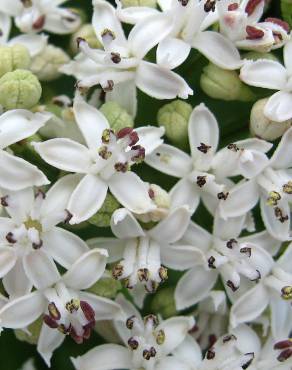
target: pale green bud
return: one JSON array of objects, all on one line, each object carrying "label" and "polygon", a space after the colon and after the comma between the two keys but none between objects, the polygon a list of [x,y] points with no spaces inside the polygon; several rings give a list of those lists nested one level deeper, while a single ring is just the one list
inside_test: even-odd
[{"label": "pale green bud", "polygon": [[269,98],[265,98],[258,101],[254,104],[251,111],[250,122],[250,131],[252,136],[258,137],[262,139],[271,141],[276,139],[282,136],[289,127],[291,127],[292,119],[282,122],[276,122],[269,119],[264,115],[264,108]]},{"label": "pale green bud", "polygon": [[291,27],[292,27],[292,0],[281,0],[281,10],[283,19],[287,22],[288,22]]},{"label": "pale green bud", "polygon": [[14,331],[17,339],[21,341],[24,341],[30,344],[36,345],[38,342],[39,337],[43,321],[42,317],[41,317],[27,327],[29,328],[27,328],[31,335],[30,335],[22,330],[18,329]]},{"label": "pale green bud", "polygon": [[42,89],[40,84],[36,76],[32,72],[25,70],[19,69],[12,72],[9,72],[0,78],[0,104],[5,110],[14,109],[18,108],[29,109],[36,105],[41,97]]},{"label": "pale green bud", "polygon": [[0,46],[0,77],[2,77],[5,73],[15,71],[13,70],[20,69],[26,69],[29,67],[30,63],[30,56],[28,50],[22,45],[15,45],[11,46]]},{"label": "pale green bud", "polygon": [[33,73],[42,81],[50,81],[56,79],[62,75],[59,71],[59,68],[63,65],[69,62],[70,58],[61,48],[56,47],[52,45],[47,45],[43,51],[33,58],[30,68]]},{"label": "pale green bud", "polygon": [[158,125],[165,127],[165,134],[168,139],[173,143],[178,146],[182,148],[188,148],[188,123],[192,110],[192,106],[189,104],[181,100],[176,100],[172,102],[165,105],[159,109],[157,116]]},{"label": "pale green bud", "polygon": [[175,306],[174,293],[174,288],[172,287],[167,287],[169,288],[164,288],[158,291],[155,295],[151,303],[151,311],[156,313],[160,313],[164,319],[177,315],[177,311]]},{"label": "pale green bud", "polygon": [[122,286],[120,281],[116,280],[112,277],[106,277],[102,278],[91,287],[87,290],[90,292],[96,295],[106,298],[110,299],[114,299],[117,295]]},{"label": "pale green bud", "polygon": [[265,59],[279,62],[279,60],[274,54],[270,52],[271,53],[264,53],[253,51],[249,51],[251,52],[245,53],[243,56],[243,60],[244,58],[255,61],[261,59]]},{"label": "pale green bud", "polygon": [[113,212],[119,208],[120,208],[120,205],[114,196],[109,193],[108,193],[104,202],[102,206],[99,211],[88,220],[89,223],[98,227],[109,227],[110,225],[111,215],[112,217]]},{"label": "pale green bud", "polygon": [[121,0],[122,6],[126,8],[129,7],[145,7],[156,8],[157,4],[157,0]]},{"label": "pale green bud", "polygon": [[242,101],[252,101],[256,98],[253,93],[248,86],[247,86],[241,81],[237,72],[229,70],[225,70],[211,63],[210,62],[203,70],[201,77],[200,84],[203,91],[209,96],[213,98],[222,100],[231,101],[235,100]]},{"label": "pale green bud", "polygon": [[134,127],[134,121],[132,116],[123,108],[117,103],[113,101],[111,101],[104,103],[100,108],[100,110],[104,115],[107,119],[109,123],[111,128],[116,131],[118,131],[125,127]]},{"label": "pale green bud", "polygon": [[72,35],[70,42],[70,49],[73,54],[77,54],[79,52],[78,47],[77,39],[80,38],[85,39],[88,44],[91,48],[97,49],[102,48],[102,45],[98,39],[95,33],[93,26],[90,24],[83,24],[80,29]]}]

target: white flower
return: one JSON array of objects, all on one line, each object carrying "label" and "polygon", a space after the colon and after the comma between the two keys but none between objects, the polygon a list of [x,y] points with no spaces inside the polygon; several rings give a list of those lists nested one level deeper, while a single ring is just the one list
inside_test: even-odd
[{"label": "white flower", "polygon": [[39,289],[44,289],[47,283],[54,284],[55,280],[49,280],[55,278],[57,270],[54,260],[62,266],[68,268],[84,253],[88,251],[87,245],[78,237],[72,233],[54,225],[65,221],[68,217],[68,213],[65,209],[72,191],[76,183],[72,175],[60,179],[46,194],[40,191],[35,194],[31,187],[21,191],[13,192],[3,189],[1,202],[10,217],[0,217],[1,236],[0,247],[0,275],[5,289],[11,297],[20,296],[29,292],[33,286]]},{"label": "white flower", "polygon": [[176,369],[185,370],[195,370],[198,364],[201,360],[201,352],[197,343],[187,334],[194,324],[194,320],[190,317],[173,317],[159,323],[158,318],[154,315],[147,315],[143,320],[140,314],[130,303],[120,296],[117,300],[122,306],[127,317],[124,322],[118,322],[115,326],[123,342],[123,345],[113,344],[106,344],[94,348],[84,355],[76,358],[71,358],[76,370],[88,370],[92,369],[97,370],[111,370],[123,368],[131,370],[138,370],[142,369],[149,370],[172,370]]},{"label": "white flower", "polygon": [[220,32],[232,41],[238,48],[243,49],[261,51],[266,52],[276,48],[282,47],[289,39],[289,24],[277,18],[268,18],[263,22],[259,22],[264,12],[265,0],[245,0],[241,1],[237,0],[221,0],[216,3],[219,18]]},{"label": "white flower", "polygon": [[[210,12],[208,5],[209,0],[197,1],[199,0],[160,0],[158,2],[162,12],[144,7],[132,7],[121,9],[120,1],[117,1],[119,16],[124,22],[142,24],[141,19],[146,17],[150,21],[156,17],[159,21],[158,15],[162,13],[164,18],[160,17],[161,20],[157,26],[157,32],[164,37],[160,41],[157,50],[157,64],[172,69],[183,63],[187,58],[192,47],[196,49],[212,62],[222,68],[230,70],[241,68],[242,63],[239,52],[230,40],[219,33],[207,30],[207,28],[217,19]],[[169,24],[165,23],[165,19],[169,19],[171,28],[169,30]]]},{"label": "white flower", "polygon": [[[135,301],[139,306],[143,306],[143,301],[146,291],[151,293],[155,292],[159,284],[167,279],[167,269],[161,265],[167,257],[170,244],[175,242],[181,238],[189,223],[190,215],[188,208],[183,206],[170,210],[167,216],[149,230],[143,229],[133,215],[126,209],[119,209],[113,213],[111,221],[111,227],[114,234],[118,239],[112,238],[95,238],[88,241],[90,247],[97,247],[101,246],[109,251],[109,262],[121,261],[113,268],[113,276],[117,279],[126,279],[128,289],[136,287],[134,291],[134,297]],[[140,289],[141,284],[146,289]]]},{"label": "white flower", "polygon": [[277,122],[282,122],[292,118],[292,40],[284,46],[284,66],[279,62],[268,60],[245,61],[240,73],[240,78],[246,83],[250,85],[279,91],[272,95],[269,99],[264,109],[264,114],[270,119]]},{"label": "white flower", "polygon": [[[162,65],[158,65],[143,60],[147,53],[165,37],[172,27],[172,20],[159,13],[151,18],[147,18],[132,29],[127,40],[120,22],[117,17],[115,9],[106,1],[94,0],[94,6],[93,24],[97,36],[103,46],[104,50],[90,48],[84,39],[78,39],[79,47],[82,53],[77,56],[76,60],[61,68],[63,73],[73,75],[80,80],[77,84],[82,87],[88,87],[100,84],[105,91],[111,96],[110,100],[114,100],[124,107],[129,106],[128,111],[134,115],[136,110],[136,87],[156,99],[172,99],[178,96],[185,99],[193,93],[182,77]],[[165,30],[161,29],[161,25],[165,25]]]},{"label": "white flower", "polygon": [[[292,129],[288,129],[283,136],[278,146],[266,166],[264,166],[266,162],[263,155],[261,160],[258,156],[258,163],[262,163],[264,169],[259,174],[250,180],[245,182],[241,182],[234,186],[230,191],[227,199],[219,204],[219,209],[221,216],[225,218],[232,217],[236,217],[244,214],[253,208],[257,203],[260,197],[261,216],[268,231],[274,238],[282,241],[291,240],[291,223],[290,208],[292,188],[292,180],[290,168],[292,167],[292,153],[291,149],[292,141]],[[254,172],[255,176],[259,171],[251,171],[250,175]]]},{"label": "white flower", "polygon": [[241,276],[245,277],[251,281],[256,282],[270,270],[274,263],[270,253],[270,249],[279,243],[269,237],[266,232],[252,235],[248,237],[242,238],[238,237],[242,229],[245,220],[245,216],[229,219],[225,221],[219,217],[216,213],[213,228],[213,236],[193,222],[191,222],[183,238],[177,244],[168,248],[168,253],[164,260],[165,266],[178,270],[188,270],[179,281],[176,287],[175,294],[176,308],[183,309],[199,302],[203,299],[207,297],[220,275],[226,288],[226,292],[233,301],[233,293],[240,289]]},{"label": "white flower", "polygon": [[142,161],[146,155],[160,145],[163,130],[152,127],[146,127],[136,130],[125,128],[116,133],[111,130],[105,117],[96,109],[77,97],[74,102],[73,108],[78,126],[86,142],[87,146],[78,143],[72,140],[64,138],[51,139],[43,143],[35,143],[34,147],[43,159],[51,165],[63,170],[76,173],[75,178],[79,181],[70,198],[67,208],[72,215],[71,224],[82,222],[96,213],[102,206],[109,188],[112,194],[127,208],[136,213],[143,213],[155,208],[149,196],[146,184],[133,172],[129,171],[131,165]]},{"label": "white flower", "polygon": [[289,301],[292,282],[291,257],[292,249],[292,244],[290,244],[284,253],[277,262],[272,265],[264,272],[260,281],[252,288],[246,284],[246,292],[239,297],[234,303],[231,309],[230,318],[231,325],[235,327],[242,323],[250,322],[256,319],[263,313],[265,309],[269,307],[271,314],[270,322],[272,333],[275,338],[282,338],[288,336],[292,328],[292,309]]},{"label": "white flower", "polygon": [[59,7],[68,0],[55,0],[51,1],[43,0],[1,0],[0,7],[0,11],[14,18],[16,26],[24,33],[35,33],[44,30],[54,33],[61,34],[73,33],[80,25],[80,17],[75,13],[69,9]]},{"label": "white flower", "polygon": [[0,115],[0,187],[15,191],[34,185],[39,186],[50,183],[49,182],[45,175],[33,165],[19,157],[14,156],[6,151],[5,148],[34,134],[51,118],[51,115],[46,113],[33,113],[29,111],[20,109],[11,110]]},{"label": "white flower", "polygon": [[[95,249],[83,254],[68,270],[61,278],[57,271],[51,273],[57,282],[54,286],[41,290],[37,290],[21,297],[10,301],[0,310],[0,323],[3,328],[22,329],[28,326],[44,313],[43,323],[38,341],[38,351],[49,366],[53,351],[61,345],[66,335],[70,335],[77,343],[81,343],[90,337],[91,330],[93,329],[96,321],[101,320],[109,320],[113,318],[122,319],[122,312],[118,304],[108,299],[83,291],[91,286],[103,275],[106,264],[107,253],[105,250]],[[52,276],[47,275],[43,278],[47,279],[46,287],[52,280]]]}]

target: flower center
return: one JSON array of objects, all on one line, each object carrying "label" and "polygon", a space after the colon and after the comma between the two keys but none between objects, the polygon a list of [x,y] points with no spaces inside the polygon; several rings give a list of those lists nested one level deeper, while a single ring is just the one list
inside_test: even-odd
[{"label": "flower center", "polygon": [[34,228],[35,229],[40,233],[44,230],[42,230],[42,226],[41,224],[38,220],[34,220],[30,218],[24,222],[24,224],[27,230]]}]

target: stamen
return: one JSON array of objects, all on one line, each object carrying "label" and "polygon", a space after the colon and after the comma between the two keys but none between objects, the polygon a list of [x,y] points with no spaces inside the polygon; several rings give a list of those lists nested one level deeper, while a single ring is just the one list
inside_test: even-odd
[{"label": "stamen", "polygon": [[258,269],[254,270],[257,272],[258,276],[254,279],[250,279],[250,281],[255,282],[259,282],[257,281],[261,280],[261,273]]},{"label": "stamen", "polygon": [[9,196],[7,195],[2,197],[1,198],[1,205],[4,207],[8,207],[8,202]]},{"label": "stamen", "polygon": [[114,82],[113,80],[109,80],[108,79],[107,84],[106,86],[102,86],[103,91],[106,92],[112,91],[114,86]]},{"label": "stamen", "polygon": [[136,317],[137,316],[133,315],[127,319],[126,322],[126,327],[130,330],[132,330],[134,325],[134,320],[135,322]]},{"label": "stamen", "polygon": [[209,349],[206,354],[206,358],[207,360],[211,360],[215,358],[215,351],[213,349]]},{"label": "stamen", "polygon": [[258,5],[259,5],[265,0],[249,0],[246,6],[245,11],[248,15],[248,16],[252,15]]},{"label": "stamen", "polygon": [[210,11],[214,12],[216,8],[216,0],[206,0],[205,5],[204,3],[204,8],[205,12],[210,12]]},{"label": "stamen", "polygon": [[66,224],[70,224],[69,223],[73,216],[66,208],[65,210],[66,216],[64,220],[65,225]]},{"label": "stamen", "polygon": [[117,64],[121,62],[121,57],[119,53],[112,52],[111,55],[111,59],[113,63]]},{"label": "stamen", "polygon": [[230,4],[228,7],[228,11],[234,11],[238,9],[239,8],[239,4],[237,3],[232,3],[234,4]]},{"label": "stamen", "polygon": [[144,281],[148,281],[150,276],[150,273],[148,269],[146,268],[142,268],[137,271],[137,275],[140,282]]},{"label": "stamen", "polygon": [[166,268],[163,266],[162,265],[159,269],[159,276],[162,282],[166,281],[168,278],[168,272],[167,268]]},{"label": "stamen", "polygon": [[231,341],[232,340],[237,340],[236,336],[232,334],[231,334],[229,335],[228,335],[224,337],[223,338],[223,343],[226,343]]},{"label": "stamen", "polygon": [[89,304],[85,301],[79,301],[80,307],[85,317],[90,323],[94,322],[95,324],[95,312],[93,308],[92,308],[90,304]]},{"label": "stamen", "polygon": [[98,151],[99,156],[105,160],[107,160],[112,156],[112,152],[108,150],[107,146],[101,146]]},{"label": "stamen", "polygon": [[265,34],[264,31],[256,27],[250,26],[246,26],[246,31],[247,35],[246,39],[249,40],[256,40],[261,39],[263,38]]},{"label": "stamen", "polygon": [[51,317],[55,320],[58,321],[59,319],[60,321],[61,315],[59,311],[54,302],[50,302],[52,303],[49,303],[48,308],[49,313],[50,317]]},{"label": "stamen", "polygon": [[139,347],[139,343],[134,337],[130,337],[132,338],[129,338],[128,343],[129,347],[133,350],[135,350]]},{"label": "stamen", "polygon": [[232,150],[230,151],[236,152],[240,150],[238,146],[236,144],[232,143],[228,145],[227,144],[227,149]]},{"label": "stamen", "polygon": [[223,192],[221,192],[217,194],[217,198],[220,200],[226,200],[228,198],[229,192],[225,192],[225,193]]},{"label": "stamen", "polygon": [[81,37],[77,37],[76,39],[77,47],[79,48],[81,43],[84,42],[88,42],[83,38]]},{"label": "stamen", "polygon": [[159,330],[156,336],[156,342],[158,345],[162,345],[165,341],[165,333],[162,329],[160,330]]},{"label": "stamen", "polygon": [[227,248],[232,249],[237,246],[238,243],[236,239],[233,238],[231,239],[228,241],[227,240],[226,246]]},{"label": "stamen", "polygon": [[246,362],[246,363],[242,365],[242,369],[244,369],[244,370],[248,368],[250,366],[254,359],[255,355],[252,351],[251,353],[247,353],[244,355],[251,358]]},{"label": "stamen", "polygon": [[197,176],[197,182],[196,180],[197,185],[201,188],[206,184],[206,176]]},{"label": "stamen", "polygon": [[181,4],[181,5],[185,7],[186,5],[187,7],[187,5],[189,1],[190,0],[178,0]]},{"label": "stamen", "polygon": [[274,349],[278,350],[276,349],[284,349],[292,347],[292,339],[290,338],[276,343],[275,342]]},{"label": "stamen", "polygon": [[291,358],[292,354],[292,348],[289,348],[281,352],[279,356],[278,355],[277,359],[279,362],[283,362],[290,358]]},{"label": "stamen", "polygon": [[240,249],[240,253],[245,254],[249,257],[251,257],[251,248],[249,247],[244,247]]},{"label": "stamen", "polygon": [[284,184],[282,188],[283,188],[283,192],[285,192],[287,194],[291,195],[292,193],[292,182],[291,180],[286,184]]},{"label": "stamen", "polygon": [[271,191],[269,194],[267,201],[267,205],[271,206],[275,206],[277,205],[279,200],[281,200],[281,195],[277,192],[275,191]]},{"label": "stamen", "polygon": [[78,311],[80,307],[80,301],[76,299],[72,299],[68,302],[67,302],[65,306],[66,310],[70,312],[71,313]]},{"label": "stamen", "polygon": [[226,285],[230,288],[232,288],[230,289],[234,292],[238,290],[239,288],[238,286],[237,288],[231,280],[228,280],[226,283]]},{"label": "stamen", "polygon": [[278,207],[275,207],[274,209],[274,213],[279,222],[283,223],[289,220],[289,216],[288,215],[284,215],[283,211]]},{"label": "stamen", "polygon": [[114,134],[114,131],[110,129],[105,129],[104,131],[103,129],[102,137],[101,137],[103,145],[104,144],[109,144],[110,142],[111,135]]},{"label": "stamen", "polygon": [[129,146],[133,146],[134,145],[139,141],[139,137],[137,133],[133,128],[129,127],[124,127],[124,128],[118,131],[116,135],[118,139],[121,139],[126,137],[129,136],[130,141]]},{"label": "stamen", "polygon": [[140,145],[134,145],[136,146],[132,146],[132,151],[136,151],[136,154],[131,157],[131,160],[136,163],[140,163],[144,161],[145,157],[145,148]]},{"label": "stamen", "polygon": [[129,169],[130,171],[130,167],[128,163],[127,162],[123,163],[121,162],[119,162],[115,164],[114,167],[117,172],[121,172],[124,173],[128,171]]},{"label": "stamen", "polygon": [[43,321],[44,321],[46,325],[53,329],[54,329],[58,328],[59,324],[50,316],[48,315],[44,315],[43,317]]},{"label": "stamen", "polygon": [[14,238],[14,236],[12,232],[10,232],[6,235],[6,239],[9,243],[14,244],[18,241]]},{"label": "stamen", "polygon": [[109,29],[105,28],[107,29],[105,29],[101,32],[101,36],[103,39],[106,38],[111,38],[109,39],[114,40],[116,37],[113,31]]},{"label": "stamen", "polygon": [[43,245],[43,241],[41,240],[37,243],[33,242],[32,244],[32,248],[36,250],[40,249]]},{"label": "stamen", "polygon": [[144,317],[144,323],[145,325],[149,324],[154,328],[158,327],[159,321],[156,315],[152,314],[150,314]]},{"label": "stamen", "polygon": [[214,256],[211,256],[208,260],[208,267],[212,269],[216,269],[216,266],[214,265],[215,261],[216,261]]},{"label": "stamen", "polygon": [[207,154],[207,153],[211,148],[211,146],[209,146],[203,143],[200,143],[200,146],[196,148],[198,149],[198,150],[205,154]]},{"label": "stamen", "polygon": [[118,264],[115,265],[112,271],[112,275],[114,279],[118,280],[123,274],[124,269],[123,265],[118,263]]},{"label": "stamen", "polygon": [[286,286],[281,289],[281,297],[285,300],[291,300],[292,298],[292,286]]}]

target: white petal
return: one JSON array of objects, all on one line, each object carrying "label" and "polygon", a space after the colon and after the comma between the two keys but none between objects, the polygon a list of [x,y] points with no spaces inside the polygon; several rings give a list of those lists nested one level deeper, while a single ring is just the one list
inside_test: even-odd
[{"label": "white petal", "polygon": [[86,289],[93,285],[103,274],[105,270],[106,262],[108,254],[106,250],[102,249],[94,249],[82,255],[68,270],[62,277],[62,279],[66,285],[74,289]]},{"label": "white petal", "polygon": [[211,235],[203,228],[191,221],[181,241],[185,244],[193,245],[199,248],[203,251],[206,252],[211,246],[212,240],[212,235]]},{"label": "white petal", "polygon": [[[269,60],[265,60],[261,59],[254,62],[252,61],[246,61],[241,69],[240,74],[241,80],[250,85],[265,88],[271,89],[280,90],[286,85],[287,77],[287,73],[285,68],[278,62],[273,61]],[[269,78],[266,77],[269,76]]]},{"label": "white petal", "polygon": [[4,276],[12,269],[16,262],[16,255],[13,249],[14,248],[1,246],[0,251],[0,276],[1,278]]},{"label": "white petal", "polygon": [[47,253],[40,249],[32,252],[25,256],[23,262],[25,272],[28,277],[33,284],[37,289],[43,289],[52,285],[60,279],[60,275],[55,264],[54,264],[53,260]]},{"label": "white petal", "polygon": [[192,164],[190,156],[181,150],[173,146],[166,144],[162,144],[152,153],[144,161],[150,166],[158,170],[171,176],[178,177],[183,177],[189,174],[192,168]]},{"label": "white petal", "polygon": [[38,341],[37,349],[39,353],[42,357],[46,363],[49,368],[50,366],[50,361],[53,353],[55,349],[56,349],[61,345],[64,340],[66,336],[59,331],[60,330],[52,329],[45,324],[43,324],[41,329],[40,334]]},{"label": "white petal", "polygon": [[227,199],[220,201],[219,205],[220,215],[224,218],[233,217],[237,217],[245,214],[253,208],[257,204],[259,197],[259,193],[257,184],[253,179],[248,181],[239,183],[232,188],[229,192]]},{"label": "white petal", "polygon": [[256,176],[268,165],[269,161],[268,157],[265,154],[258,151],[254,151],[250,154],[252,154],[252,160],[242,161],[239,162],[239,170],[241,175],[247,179],[252,178]]},{"label": "white petal", "polygon": [[132,212],[139,214],[145,213],[155,208],[149,196],[148,187],[134,172],[129,171],[125,173],[117,173],[112,176],[111,177],[108,182],[109,188],[111,192],[124,207],[128,209]]},{"label": "white petal", "polygon": [[15,45],[20,44],[26,47],[30,53],[31,57],[33,57],[42,52],[44,48],[45,48],[47,44],[48,36],[47,36],[43,34],[39,35],[40,34],[22,34],[13,38],[9,41],[9,45]]},{"label": "white petal", "polygon": [[240,351],[242,353],[248,353],[252,352],[256,355],[260,355],[261,347],[261,342],[258,336],[254,330],[247,325],[239,325],[237,328],[232,330],[232,334],[234,334],[235,335],[237,339],[236,346]]},{"label": "white petal", "polygon": [[281,298],[277,297],[273,297],[271,300],[271,327],[272,333],[275,339],[281,339],[289,337],[291,329],[291,320],[292,316],[291,307],[289,303]]},{"label": "white petal", "polygon": [[74,224],[79,223],[86,220],[92,216],[100,209],[103,204],[107,194],[108,187],[106,183],[97,175],[87,174],[79,183],[72,195],[68,204],[68,210],[73,216],[70,221],[70,224]]},{"label": "white petal", "polygon": [[34,321],[44,312],[46,301],[43,296],[40,292],[36,291],[27,295],[25,295],[20,298],[13,300],[5,305],[0,311],[0,326],[13,329],[24,328],[30,324]]},{"label": "white petal", "polygon": [[217,271],[207,270],[199,266],[195,267],[184,274],[177,284],[175,291],[175,297],[176,309],[181,310],[191,306],[199,302],[207,296],[213,287],[216,282],[218,276]]},{"label": "white petal", "polygon": [[290,229],[291,220],[289,204],[283,201],[279,207],[283,213],[283,216],[289,216],[288,220],[282,222],[276,218],[275,213],[274,207],[267,204],[267,198],[262,197],[260,202],[261,214],[264,223],[267,230],[275,239],[283,241],[291,240]]},{"label": "white petal", "polygon": [[267,290],[262,283],[258,283],[257,285],[248,291],[239,298],[232,306],[230,316],[230,320],[232,327],[236,327],[240,324],[249,322],[255,319],[260,316],[267,306],[269,302],[269,295]]},{"label": "white petal", "polygon": [[[44,29],[49,32],[54,33],[61,35],[71,34],[72,33],[76,31],[80,26],[80,17],[75,13],[70,12],[70,10],[61,9],[67,14],[64,15],[57,12],[53,13],[50,13],[50,12],[46,15]],[[66,16],[69,16],[70,20],[71,21],[66,21]]]},{"label": "white petal", "polygon": [[20,190],[33,185],[38,186],[46,185],[50,182],[45,175],[35,166],[26,161],[21,158],[16,157],[0,149],[0,187],[11,190],[16,191]]},{"label": "white petal", "polygon": [[84,355],[76,358],[71,358],[71,362],[72,361],[76,370],[85,370],[89,369],[100,370],[112,370],[120,368],[128,369],[132,369],[132,359],[130,351],[126,348],[120,345],[114,344],[105,344],[94,348],[88,352]]},{"label": "white petal", "polygon": [[219,212],[216,212],[214,220],[213,233],[216,236],[223,240],[228,240],[232,238],[237,238],[240,234],[243,229],[244,224],[245,220],[245,215],[240,216],[236,217],[232,217],[225,220],[221,218]]},{"label": "white petal", "polygon": [[3,191],[4,196],[8,195],[8,207],[6,207],[6,211],[10,216],[15,223],[20,224],[27,220],[34,205],[35,197],[33,188],[28,188],[15,192],[7,190]]},{"label": "white petal", "polygon": [[292,51],[292,42],[290,41],[291,42],[287,42],[284,47],[284,63],[287,70],[290,76],[292,73],[292,57],[291,59]]},{"label": "white petal", "polygon": [[240,238],[240,242],[249,243],[251,243],[257,245],[261,247],[273,256],[277,254],[282,243],[276,239],[274,238],[273,238],[266,230],[259,233],[253,234],[246,237],[244,237]]},{"label": "white petal", "polygon": [[292,128],[291,128],[287,131],[286,131],[281,140],[271,159],[271,164],[273,168],[277,169],[281,169],[281,168],[285,169],[291,167],[292,159],[292,152],[291,148],[292,140]]},{"label": "white petal", "polygon": [[197,265],[203,265],[206,261],[205,257],[202,251],[198,248],[192,246],[184,245],[177,245],[173,246],[169,245],[161,249],[161,259],[163,264],[168,267],[172,269],[180,271],[184,270],[189,269]]},{"label": "white petal", "polygon": [[139,136],[139,140],[137,144],[142,145],[145,149],[145,155],[147,156],[150,154],[163,143],[163,139],[161,138],[164,134],[165,130],[164,131],[164,127],[146,126],[144,127],[139,127],[135,130]]},{"label": "white petal", "polygon": [[191,46],[182,40],[174,38],[166,38],[160,42],[157,48],[157,53],[156,55],[157,59],[157,63],[169,69],[173,69],[177,67],[183,63],[187,58],[190,52]]},{"label": "white petal", "polygon": [[90,249],[95,248],[103,248],[107,250],[109,255],[107,262],[108,263],[116,262],[117,261],[122,259],[125,246],[125,241],[114,238],[103,238],[97,237],[99,238],[93,238],[86,241],[86,242],[90,248]]},{"label": "white petal", "polygon": [[196,189],[196,187],[186,178],[182,178],[184,179],[179,180],[171,190],[169,194],[171,199],[171,208],[173,209],[177,207],[185,206],[189,206],[190,213],[194,213],[197,208],[199,204],[200,198],[200,194]]},{"label": "white petal", "polygon": [[[145,19],[145,17],[153,16],[157,14],[159,10],[150,7],[144,6],[129,6],[131,7],[123,8],[118,8],[117,13],[120,20],[125,23],[134,24],[140,22]],[[120,4],[118,0],[117,5],[119,5]]]},{"label": "white petal", "polygon": [[173,210],[161,221],[154,227],[148,231],[148,235],[154,239],[163,243],[174,243],[182,237],[186,230],[189,224],[191,215],[189,210],[187,206],[183,206]]},{"label": "white petal", "polygon": [[166,37],[167,37],[172,30],[173,26],[173,18],[168,14],[158,12],[158,13],[150,17],[147,17],[143,20],[135,25],[131,31],[128,37],[128,41],[131,53],[131,54],[140,59],[143,59],[146,54],[155,46]]},{"label": "white petal", "polygon": [[1,0],[0,7],[0,11],[1,11],[12,16],[15,16],[21,12],[23,6],[22,4],[17,2],[13,2],[9,0]]},{"label": "white petal", "polygon": [[215,153],[217,149],[219,138],[219,129],[217,121],[215,117],[209,109],[208,109],[203,103],[194,108],[189,119],[188,132],[190,147],[192,154],[193,158],[205,155],[196,148],[200,147],[201,143],[211,147],[212,152]]},{"label": "white petal", "polygon": [[208,59],[213,63],[220,67],[224,69],[232,70],[237,69],[241,67],[243,62],[241,61],[239,52],[235,47],[232,42],[219,33],[210,31],[204,31],[197,34],[192,42],[192,46],[197,49]]},{"label": "white petal", "polygon": [[2,12],[0,12],[0,21],[1,29],[2,33],[0,37],[0,43],[1,45],[6,43],[8,40],[12,24],[11,19],[11,18],[9,15],[5,14]]},{"label": "white petal", "polygon": [[124,319],[124,315],[121,308],[119,304],[109,299],[97,296],[93,294],[85,292],[80,292],[79,296],[81,300],[83,300],[90,304],[90,305],[94,310],[96,315],[95,319],[98,321],[105,320],[119,320]]},{"label": "white petal", "polygon": [[89,148],[96,150],[101,144],[102,135],[104,130],[109,128],[109,124],[107,120],[102,113],[92,106],[87,103],[81,98],[77,96],[74,101],[73,108],[74,113],[78,126],[81,131],[84,138]]},{"label": "white petal", "polygon": [[187,364],[186,363],[175,356],[170,356],[163,358],[157,362],[156,367],[155,365],[155,370],[178,370],[176,369],[183,370],[191,370],[192,368]]},{"label": "white petal", "polygon": [[89,250],[86,244],[83,240],[73,233],[58,227],[55,227],[42,235],[43,247],[47,252],[54,260],[67,269],[78,259],[85,253]]},{"label": "white petal", "polygon": [[188,85],[182,77],[166,68],[159,66],[155,64],[143,61],[139,65],[136,72],[136,84],[138,88],[148,95],[154,98],[159,99],[173,99],[179,97],[183,99],[187,99],[188,95],[192,95],[193,93],[192,89]]},{"label": "white petal", "polygon": [[122,239],[126,239],[138,237],[145,235],[140,225],[134,216],[126,208],[122,208],[115,211],[112,216],[111,221],[111,227],[112,231],[116,237]]},{"label": "white petal", "polygon": [[292,118],[292,94],[291,92],[279,91],[271,96],[265,106],[264,110],[264,114],[270,119],[277,122],[282,122],[288,120]]},{"label": "white petal", "polygon": [[158,327],[157,330],[163,330],[165,334],[165,342],[160,346],[165,356],[166,355],[172,353],[185,339],[188,333],[188,331],[192,329],[195,323],[194,318],[190,316],[188,317],[181,316],[179,317],[173,317],[163,321]]},{"label": "white petal", "polygon": [[24,270],[22,260],[18,259],[15,264],[13,268],[5,275],[2,281],[4,286],[5,290],[11,299],[22,296],[29,293],[30,292],[32,288],[32,284],[28,278]]},{"label": "white petal", "polygon": [[113,90],[106,93],[106,102],[109,101],[114,101],[116,102],[128,112],[131,116],[135,118],[137,111],[137,91],[135,81],[131,79],[131,80],[126,81],[122,82],[119,83],[114,86]]},{"label": "white petal", "polygon": [[32,135],[38,131],[51,117],[51,115],[47,113],[33,113],[27,110],[19,109],[14,109],[16,110],[11,110],[4,113],[0,116],[0,148],[2,149],[12,144],[22,140]]},{"label": "white petal", "polygon": [[289,273],[292,273],[292,266],[290,262],[292,257],[292,243],[290,243],[283,254],[280,256],[277,262],[277,266],[278,266],[285,271]]},{"label": "white petal", "polygon": [[42,143],[34,143],[34,148],[42,158],[44,160],[51,165],[62,170],[70,172],[87,173],[92,163],[89,151],[85,146],[78,143],[70,139],[62,138],[57,138],[55,139],[48,140]]},{"label": "white petal", "polygon": [[202,355],[200,347],[196,341],[195,341],[191,335],[187,335],[184,341],[173,351],[173,355],[174,355],[176,359],[179,359],[188,364],[191,368],[191,369],[199,367],[201,363],[202,359]]}]

